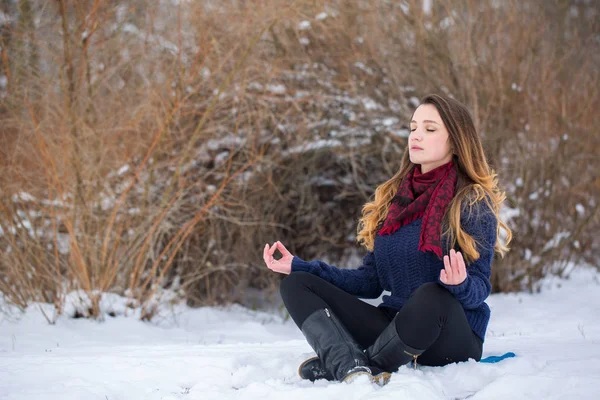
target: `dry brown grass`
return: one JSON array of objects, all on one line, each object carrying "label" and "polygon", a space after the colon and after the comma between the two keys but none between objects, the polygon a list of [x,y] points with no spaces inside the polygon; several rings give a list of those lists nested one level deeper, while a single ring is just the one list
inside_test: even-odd
[{"label": "dry brown grass", "polygon": [[[491,162],[509,193],[509,204],[520,212],[509,221],[515,235],[510,255],[494,263],[494,291],[533,289],[540,276],[564,272],[571,261],[597,263],[598,256],[600,136],[598,132],[599,75],[597,5],[576,1],[499,2],[466,0],[435,2],[431,13],[423,12],[420,1],[389,2],[323,1],[184,2],[174,6],[166,2],[22,1],[31,8],[3,10],[14,22],[3,27],[0,75],[7,76],[0,107],[1,133],[0,292],[22,308],[32,301],[54,302],[60,314],[66,292],[82,288],[92,301],[88,316],[99,317],[99,295],[107,290],[125,294],[151,319],[160,289],[180,287],[191,305],[248,301],[248,286],[273,294],[279,277],[263,269],[260,250],[265,243],[280,240],[302,258],[316,257],[352,266],[361,254],[353,240],[359,211],[376,186],[396,171],[405,144],[406,122],[414,106],[413,100],[429,92],[447,92],[470,106]],[[338,141],[316,150],[295,151],[295,147],[318,139]]]}]

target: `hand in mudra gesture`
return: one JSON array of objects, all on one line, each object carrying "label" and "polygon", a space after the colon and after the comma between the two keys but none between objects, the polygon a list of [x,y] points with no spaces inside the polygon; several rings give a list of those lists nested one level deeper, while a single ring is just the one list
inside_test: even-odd
[{"label": "hand in mudra gesture", "polygon": [[461,253],[451,249],[450,254],[443,257],[444,265],[445,268],[440,271],[440,281],[447,285],[457,285],[461,283],[466,279],[467,275],[466,266],[463,257]]},{"label": "hand in mudra gesture", "polygon": [[[281,242],[277,241],[271,247],[266,243],[263,253],[263,258],[268,268],[276,272],[287,274],[291,273],[291,266],[292,260],[294,256],[289,252]],[[283,257],[278,260],[276,260],[273,255],[278,248]]]}]

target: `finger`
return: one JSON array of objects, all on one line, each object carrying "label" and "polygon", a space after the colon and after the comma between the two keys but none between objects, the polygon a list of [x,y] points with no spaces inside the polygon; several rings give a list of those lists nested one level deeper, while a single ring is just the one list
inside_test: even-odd
[{"label": "finger", "polygon": [[271,247],[267,243],[265,261],[270,269],[272,267],[275,262],[277,262],[274,257],[273,255],[274,251],[275,253],[276,247],[274,243]]},{"label": "finger", "polygon": [[460,278],[461,276],[462,280],[466,279],[467,272],[466,271],[466,264],[464,260],[463,256],[461,252],[458,252],[457,257],[459,264]]},{"label": "finger", "polygon": [[284,256],[291,255],[291,254],[283,244],[279,241],[277,241],[276,244],[280,251]]},{"label": "finger", "polygon": [[451,263],[453,275],[453,279],[456,281],[459,278],[460,274],[459,264],[456,251],[453,248],[451,251]]},{"label": "finger", "polygon": [[448,282],[451,282],[453,277],[452,270],[450,262],[450,258],[447,254],[445,257],[444,255],[444,262],[445,270],[446,277]]},{"label": "finger", "polygon": [[277,242],[275,242],[269,250],[269,254],[272,256],[277,248]]},{"label": "finger", "polygon": [[263,258],[266,263],[267,263],[268,259],[268,251],[269,247],[268,244],[265,244],[265,246],[263,250]]},{"label": "finger", "polygon": [[440,272],[440,281],[443,283],[447,284],[447,275],[445,270],[443,268]]}]

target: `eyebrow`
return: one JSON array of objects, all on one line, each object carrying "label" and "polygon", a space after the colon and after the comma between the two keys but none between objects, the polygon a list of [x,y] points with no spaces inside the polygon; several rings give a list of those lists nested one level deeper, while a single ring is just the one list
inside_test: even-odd
[{"label": "eyebrow", "polygon": [[[427,123],[432,123],[440,125],[435,121],[431,120],[425,120],[422,122]],[[416,123],[416,121],[412,120],[411,119],[410,123]]]}]

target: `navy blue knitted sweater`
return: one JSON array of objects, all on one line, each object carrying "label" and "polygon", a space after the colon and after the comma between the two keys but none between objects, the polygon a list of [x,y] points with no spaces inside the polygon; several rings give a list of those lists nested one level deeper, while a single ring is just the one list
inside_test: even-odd
[{"label": "navy blue knitted sweater", "polygon": [[[490,316],[490,309],[484,301],[490,293],[491,285],[489,280],[497,233],[497,219],[487,204],[482,200],[474,204],[471,212],[466,210],[461,213],[461,227],[476,240],[480,258],[467,265],[467,278],[460,285],[445,285],[438,279],[444,264],[433,252],[420,252],[418,248],[422,217],[402,227],[390,235],[375,235],[374,251],[368,251],[362,261],[362,265],[356,269],[342,269],[319,260],[307,262],[296,256],[292,259],[292,272],[305,271],[316,275],[349,293],[361,298],[378,298],[384,290],[392,293],[383,297],[383,302],[379,305],[399,310],[415,290],[425,283],[436,282],[448,289],[462,305],[471,328],[483,341]],[[447,238],[442,237],[443,254],[448,254],[449,245]],[[461,251],[457,244],[454,250]]]}]

